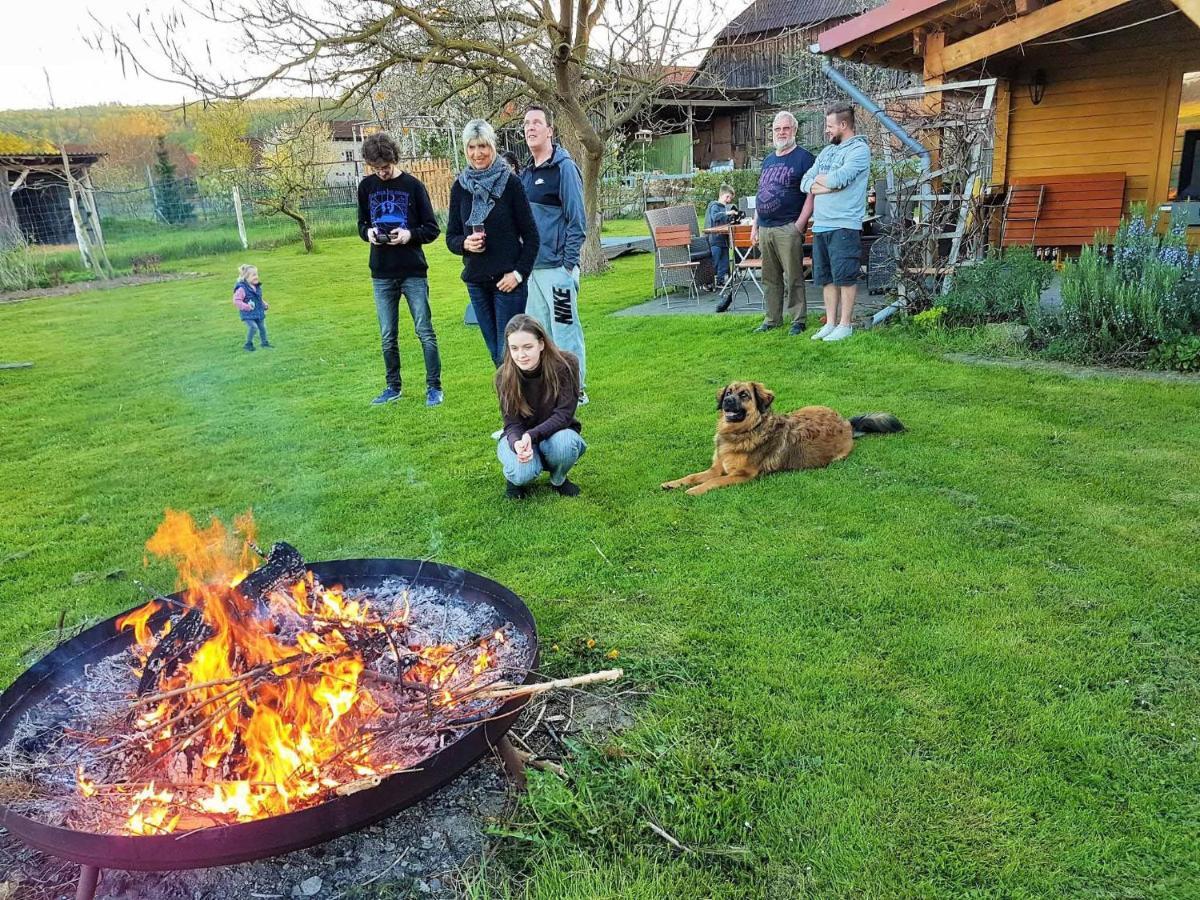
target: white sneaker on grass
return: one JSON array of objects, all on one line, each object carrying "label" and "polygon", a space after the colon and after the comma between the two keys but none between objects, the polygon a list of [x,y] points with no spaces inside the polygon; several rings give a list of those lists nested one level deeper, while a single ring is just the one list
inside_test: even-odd
[{"label": "white sneaker on grass", "polygon": [[831,323],[827,323],[820,328],[811,338],[813,340],[824,340],[829,334],[835,330],[836,326]]},{"label": "white sneaker on grass", "polygon": [[848,338],[853,334],[853,326],[839,325],[830,332],[823,340],[827,342],[838,341]]}]

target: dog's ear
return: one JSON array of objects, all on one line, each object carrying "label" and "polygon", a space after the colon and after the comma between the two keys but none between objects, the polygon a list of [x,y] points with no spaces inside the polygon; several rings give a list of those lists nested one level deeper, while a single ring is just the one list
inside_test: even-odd
[{"label": "dog's ear", "polygon": [[717,391],[717,403],[716,407],[719,412],[723,407],[723,402],[726,395],[729,391],[729,387],[725,386]]},{"label": "dog's ear", "polygon": [[775,398],[774,393],[767,388],[762,383],[754,382],[753,389],[757,406],[760,411],[766,411],[770,406]]}]

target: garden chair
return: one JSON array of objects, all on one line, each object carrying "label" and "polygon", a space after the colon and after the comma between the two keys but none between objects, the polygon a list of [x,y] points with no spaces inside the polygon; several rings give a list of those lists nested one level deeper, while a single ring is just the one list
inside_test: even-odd
[{"label": "garden chair", "polygon": [[690,247],[691,235],[687,225],[664,225],[654,229],[653,234],[655,249],[655,297],[661,291],[666,297],[667,306],[669,310],[674,289],[681,286],[687,288],[689,298],[699,305],[699,288],[696,280],[699,263],[691,259]]},{"label": "garden chair", "polygon": [[[745,308],[757,308],[761,309],[765,307],[765,292],[762,286],[760,276],[763,261],[757,254],[757,245],[751,238],[752,224],[739,224],[732,229],[732,243],[734,251],[735,265],[730,277],[734,282],[729,289],[731,298],[739,290],[745,295]],[[756,303],[750,286],[757,288],[758,294]]]},{"label": "garden chair", "polygon": [[711,285],[715,280],[715,268],[712,262],[709,238],[701,232],[699,221],[695,207],[689,204],[646,211],[646,219],[652,234],[657,227],[687,225],[690,236],[689,249],[690,259],[698,263],[697,285]]}]

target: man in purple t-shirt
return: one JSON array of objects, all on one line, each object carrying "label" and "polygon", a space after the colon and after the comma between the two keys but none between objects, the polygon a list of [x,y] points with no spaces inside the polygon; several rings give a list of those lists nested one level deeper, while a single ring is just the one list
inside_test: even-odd
[{"label": "man in purple t-shirt", "polygon": [[790,112],[782,111],[775,116],[772,129],[775,151],[764,158],[757,196],[752,237],[760,246],[765,294],[766,317],[756,331],[765,332],[780,326],[785,308],[792,317],[790,334],[798,334],[805,329],[806,304],[803,280],[803,224],[799,221],[807,196],[800,186],[801,180],[813,164],[814,158],[809,151],[796,145],[797,120]]}]

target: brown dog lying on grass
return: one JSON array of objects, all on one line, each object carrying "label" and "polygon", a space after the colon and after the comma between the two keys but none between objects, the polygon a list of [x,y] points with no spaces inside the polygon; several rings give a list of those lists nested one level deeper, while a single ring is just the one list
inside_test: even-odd
[{"label": "brown dog lying on grass", "polygon": [[665,490],[688,486],[687,494],[698,495],[716,488],[742,483],[775,472],[825,467],[850,455],[854,438],[870,433],[886,434],[904,431],[904,425],[890,413],[873,413],[846,419],[829,407],[811,406],[783,415],[769,411],[775,394],[759,382],[734,382],[721,389],[717,396],[717,408],[720,414],[714,439],[715,447],[712,466],[707,470],[661,484]]}]

